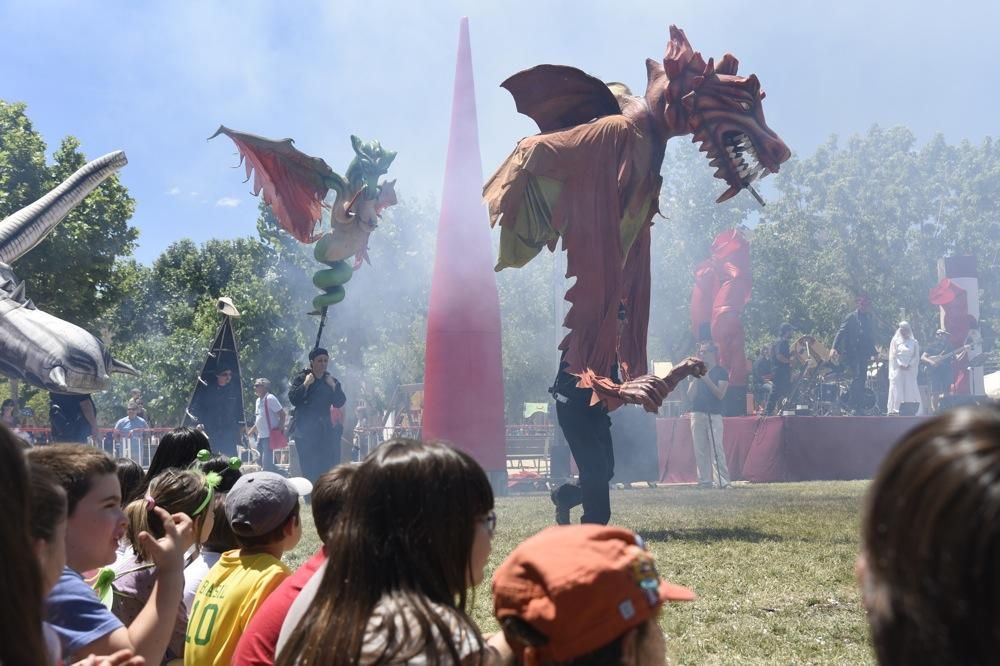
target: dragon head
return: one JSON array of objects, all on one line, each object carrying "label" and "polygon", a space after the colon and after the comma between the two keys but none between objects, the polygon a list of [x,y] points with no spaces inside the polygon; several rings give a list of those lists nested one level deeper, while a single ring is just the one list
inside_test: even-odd
[{"label": "dragon head", "polygon": [[387,173],[392,162],[396,156],[396,152],[385,150],[377,139],[366,143],[356,136],[352,135],[351,142],[356,155],[346,171],[346,177],[351,191],[356,192],[364,187],[364,199],[376,199],[379,192],[379,178]]},{"label": "dragon head", "polygon": [[683,31],[671,25],[669,43],[662,63],[649,59],[647,63],[648,82],[645,98],[664,138],[693,134],[693,142],[701,144],[700,150],[706,152],[712,166],[717,168],[714,175],[730,186],[716,201],[724,202],[746,187],[763,204],[751,185],[754,181],[776,172],[792,154],[780,137],[766,125],[761,103],[765,96],[755,75],[737,76],[738,60],[730,54],[724,55],[717,64],[710,58],[706,64],[700,53],[693,50]]}]

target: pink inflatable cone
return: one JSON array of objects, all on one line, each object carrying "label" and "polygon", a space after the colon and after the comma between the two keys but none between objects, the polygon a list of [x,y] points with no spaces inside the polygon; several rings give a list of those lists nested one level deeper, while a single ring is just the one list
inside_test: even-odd
[{"label": "pink inflatable cone", "polygon": [[483,181],[480,156],[473,76],[467,17],[461,21],[449,144],[427,324],[424,407],[422,436],[426,439],[444,439],[471,454],[497,483],[502,481],[505,464],[505,432],[500,311],[493,265],[487,213],[481,201]]}]

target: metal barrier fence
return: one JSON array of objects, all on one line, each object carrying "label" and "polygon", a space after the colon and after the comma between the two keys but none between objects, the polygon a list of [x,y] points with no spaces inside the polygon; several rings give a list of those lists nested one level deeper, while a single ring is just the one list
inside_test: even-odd
[{"label": "metal barrier fence", "polygon": [[[508,473],[548,478],[550,474],[550,455],[554,434],[554,425],[508,424],[506,428],[506,465]],[[115,458],[129,458],[147,468],[162,437],[173,428],[159,427],[134,430],[127,434],[110,428],[100,428],[96,437],[89,438],[89,444],[100,448]],[[421,438],[421,427],[360,427],[344,435],[342,447],[350,446],[350,460],[360,461],[386,440],[396,437]],[[241,447],[241,457],[245,463],[260,464],[259,455],[271,455],[279,468],[287,469],[290,464],[290,449],[260,451]],[[49,427],[22,427],[17,430],[24,438],[33,444],[46,444],[52,441]]]}]

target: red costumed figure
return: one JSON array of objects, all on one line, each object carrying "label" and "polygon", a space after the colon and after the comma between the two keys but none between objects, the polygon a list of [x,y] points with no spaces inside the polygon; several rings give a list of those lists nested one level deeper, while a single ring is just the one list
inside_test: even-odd
[{"label": "red costumed figure", "polygon": [[718,279],[711,259],[707,259],[694,266],[694,284],[692,291],[690,310],[691,322],[691,332],[695,341],[699,342],[711,337],[711,324],[714,299],[719,287]]},{"label": "red costumed figure", "polygon": [[608,482],[614,473],[608,411],[626,402],[654,411],[683,377],[706,371],[700,361],[685,359],[666,379],[648,375],[646,349],[650,288],[650,226],[658,207],[662,163],[668,138],[691,134],[716,168],[715,175],[730,187],[717,198],[722,202],[751,187],[756,179],[773,172],[791,155],[786,145],[766,126],[761,105],[763,95],[757,78],[737,76],[738,61],[727,53],[717,65],[694,51],[682,31],[673,26],[663,61],[647,60],[647,88],[644,96],[634,96],[622,83],[607,84],[573,67],[541,65],[509,77],[502,85],[512,93],[519,111],[534,119],[543,133],[523,139],[483,189],[493,225],[501,225],[500,254],[497,269],[523,266],[547,245],[553,251],[560,237],[567,252],[567,276],[577,280],[565,296],[571,306],[563,324],[571,331],[560,345],[562,360],[553,390],[560,424],[580,471],[580,486],[565,485],[554,493],[557,522],[568,522],[570,506],[583,503],[583,522],[606,523],[610,517]]},{"label": "red costumed figure", "polygon": [[729,392],[735,395],[746,386],[748,374],[744,330],[741,317],[745,307],[749,300],[752,286],[749,243],[742,233],[734,229],[718,234],[712,245],[712,258],[720,285],[713,301],[711,335],[719,350],[719,364],[729,372]]},{"label": "red costumed figure", "polygon": [[[943,278],[929,293],[929,301],[941,308],[943,314],[942,321],[944,329],[948,331],[948,342],[951,347],[956,350],[960,349],[967,341],[971,327],[968,304],[968,294],[962,287],[947,278]],[[953,382],[949,392],[953,395],[965,395],[971,392],[970,372],[966,363],[953,362]]]}]

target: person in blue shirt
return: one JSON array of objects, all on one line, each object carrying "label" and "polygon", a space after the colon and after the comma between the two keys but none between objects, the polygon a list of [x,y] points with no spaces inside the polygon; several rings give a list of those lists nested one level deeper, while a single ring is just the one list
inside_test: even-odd
[{"label": "person in blue shirt", "polygon": [[127,416],[117,421],[114,427],[115,435],[122,438],[122,457],[135,458],[132,453],[134,447],[135,453],[141,457],[141,435],[149,426],[145,419],[137,415],[138,409],[137,405],[130,403],[127,409]]}]

